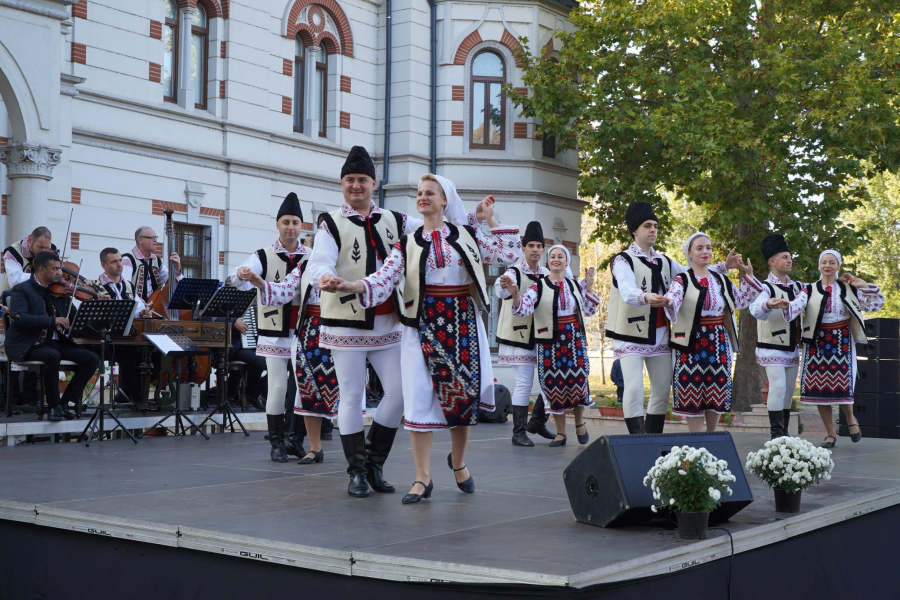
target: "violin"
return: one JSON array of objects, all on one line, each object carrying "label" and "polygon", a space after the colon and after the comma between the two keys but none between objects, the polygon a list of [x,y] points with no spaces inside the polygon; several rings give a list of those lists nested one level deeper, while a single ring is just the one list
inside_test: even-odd
[{"label": "violin", "polygon": [[78,265],[71,262],[63,262],[61,266],[62,276],[58,282],[52,283],[49,287],[50,292],[53,296],[60,297],[72,297],[77,300],[84,301],[95,299],[108,299],[109,295],[99,289],[99,285],[95,282],[87,279],[80,275]]}]

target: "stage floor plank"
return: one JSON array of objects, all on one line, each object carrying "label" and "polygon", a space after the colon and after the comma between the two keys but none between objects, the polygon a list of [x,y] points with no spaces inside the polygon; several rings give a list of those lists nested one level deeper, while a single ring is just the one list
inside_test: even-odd
[{"label": "stage floor plank", "polygon": [[[679,539],[674,531],[655,527],[604,529],[574,522],[562,479],[562,471],[582,449],[571,435],[569,447],[549,448],[546,440],[533,436],[535,448],[517,448],[510,444],[511,423],[499,425],[481,424],[472,430],[467,462],[476,481],[476,494],[460,493],[445,460],[451,444],[447,432],[436,433],[431,463],[435,489],[432,498],[416,506],[401,506],[400,499],[415,478],[408,435],[400,431],[384,476],[398,487],[397,494],[373,494],[367,499],[350,498],[346,492],[347,478],[337,430],[334,441],[324,441],[325,463],[305,466],[270,462],[263,433],[214,435],[209,442],[199,436],[146,438],[136,445],[127,440],[95,442],[88,448],[72,443],[22,445],[0,449],[0,499],[115,517],[139,520],[348,552],[569,577],[693,544]],[[833,479],[804,492],[801,515],[872,494],[900,489],[900,441],[865,438],[856,445],[841,437],[834,452],[836,466]],[[734,534],[785,518],[775,513],[772,492],[752,475],[747,477],[756,500],[725,525]],[[756,434],[734,435],[740,457],[762,446],[768,436]],[[590,436],[625,433],[621,426],[589,424]]]}]

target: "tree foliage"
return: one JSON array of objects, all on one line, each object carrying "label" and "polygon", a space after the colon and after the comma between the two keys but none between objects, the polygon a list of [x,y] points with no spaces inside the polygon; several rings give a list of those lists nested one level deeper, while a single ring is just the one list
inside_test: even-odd
[{"label": "tree foliage", "polygon": [[[559,147],[578,147],[581,164],[580,197],[592,198],[591,212],[601,225],[593,234],[606,242],[629,239],[621,218],[628,203],[642,199],[658,206],[664,235],[669,214],[659,192],[668,191],[695,204],[704,229],[725,245],[740,241],[738,250],[758,257],[758,242],[773,225],[785,234],[794,249],[831,246],[850,251],[858,240],[837,217],[866,198],[867,188],[857,183],[882,170],[897,170],[900,144],[896,102],[900,84],[900,12],[896,1],[802,0],[757,1],[749,0],[595,0],[581,3],[570,16],[576,31],[560,34],[563,45],[557,56],[519,55],[525,63],[524,83],[533,91],[527,96],[509,92],[525,116],[541,119],[540,134],[556,134]],[[815,256],[799,255],[800,267],[812,268]]]}]

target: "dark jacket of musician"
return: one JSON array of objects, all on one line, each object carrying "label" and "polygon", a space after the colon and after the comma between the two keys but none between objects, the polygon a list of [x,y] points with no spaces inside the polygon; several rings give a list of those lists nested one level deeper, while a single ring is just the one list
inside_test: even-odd
[{"label": "dark jacket of musician", "polygon": [[[53,337],[56,318],[66,316],[71,299],[53,297],[48,288],[43,287],[32,274],[30,279],[17,285],[11,290],[9,300],[10,326],[5,339],[5,346],[8,358],[17,361],[22,360],[31,349],[47,344]],[[57,332],[58,343],[73,343],[61,333]]]}]

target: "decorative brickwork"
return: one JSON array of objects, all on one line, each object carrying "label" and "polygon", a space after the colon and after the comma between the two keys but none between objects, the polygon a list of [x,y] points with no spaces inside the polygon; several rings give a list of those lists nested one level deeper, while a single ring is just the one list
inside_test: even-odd
[{"label": "decorative brickwork", "polygon": [[346,129],[350,129],[350,113],[344,111],[340,111],[340,127]]},{"label": "decorative brickwork", "polygon": [[467,57],[472,48],[483,41],[478,31],[474,31],[465,38],[457,50],[454,60],[454,64],[459,65],[464,65]]},{"label": "decorative brickwork", "polygon": [[162,23],[158,21],[150,20],[150,32],[149,34],[151,38],[158,39],[162,39]]},{"label": "decorative brickwork", "polygon": [[79,0],[76,4],[72,6],[72,16],[77,18],[86,19],[88,18],[88,13],[87,0]]},{"label": "decorative brickwork", "polygon": [[149,63],[149,80],[157,83],[161,83],[161,65],[154,63]]},{"label": "decorative brickwork", "polygon": [[516,122],[514,125],[514,138],[527,138],[527,123]]},{"label": "decorative brickwork", "polygon": [[451,101],[464,101],[465,94],[465,90],[464,86],[459,86],[453,85],[451,93]]},{"label": "decorative brickwork", "polygon": [[71,49],[71,62],[75,63],[86,64],[86,47],[84,44],[74,43],[73,41]]},{"label": "decorative brickwork", "polygon": [[451,121],[451,136],[464,136],[464,121]]},{"label": "decorative brickwork", "polygon": [[78,188],[71,188],[71,202],[74,204],[81,204],[81,196],[82,190]]},{"label": "decorative brickwork", "polygon": [[342,92],[351,93],[351,78],[341,74],[340,79],[340,91]]},{"label": "decorative brickwork", "polygon": [[[346,56],[353,56],[354,44],[348,19],[339,4],[333,0],[295,0],[289,14],[286,36],[293,39],[301,30],[305,32],[313,45],[319,45],[322,39],[329,37],[334,38],[328,32],[322,31],[320,27],[311,22],[306,23],[298,23],[299,14],[308,6],[315,5],[325,11],[332,18],[339,32],[339,40],[334,40],[335,49]],[[314,11],[310,11],[308,15],[310,22],[313,17]]]}]

